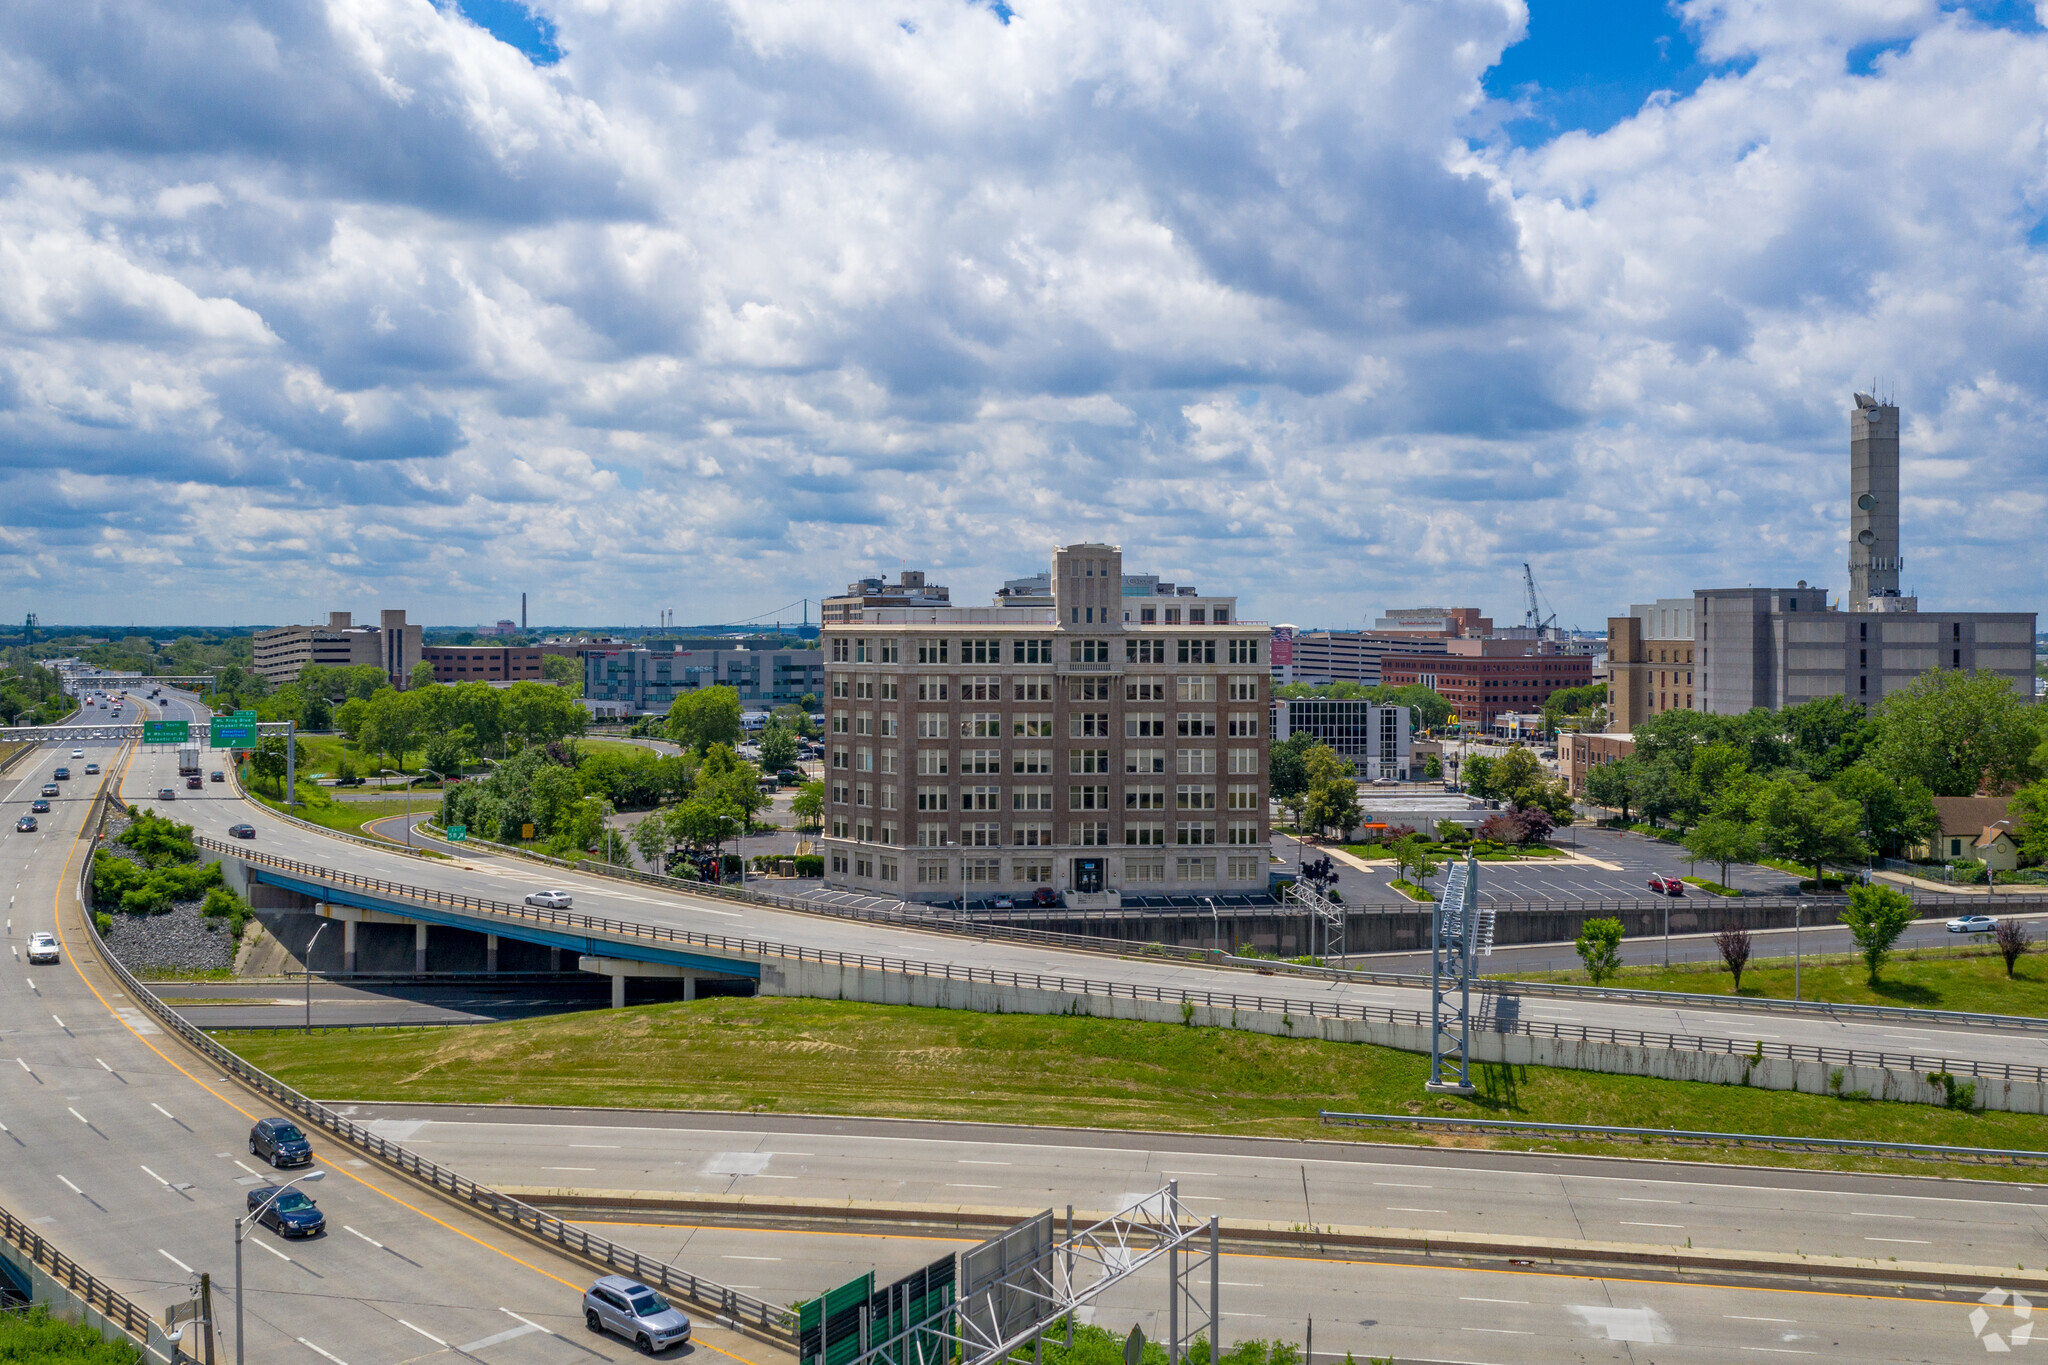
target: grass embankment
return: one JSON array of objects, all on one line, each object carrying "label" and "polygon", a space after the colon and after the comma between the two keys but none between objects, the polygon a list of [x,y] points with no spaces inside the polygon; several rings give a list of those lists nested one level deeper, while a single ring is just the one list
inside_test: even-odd
[{"label": "grass embankment", "polygon": [[[1058,1016],[1005,1015],[793,999],[710,999],[442,1030],[218,1033],[218,1040],[303,1092],[333,1100],[524,1104],[807,1113],[1425,1142],[1429,1137],[1320,1127],[1317,1108],[1924,1142],[2029,1149],[2048,1149],[2048,1118],[1524,1067],[1475,1067],[1480,1094],[1468,1100],[1423,1095],[1427,1057],[1368,1046],[1272,1037],[1239,1031]],[[1774,1165],[1931,1172],[1934,1164],[1849,1157],[1629,1144],[1630,1153]],[[1615,1152],[1615,1145],[1445,1135],[1447,1144]]]},{"label": "grass embankment", "polygon": [[430,794],[417,796],[409,803],[403,799],[383,801],[336,801],[325,790],[301,780],[298,786],[300,805],[288,808],[280,801],[253,788],[246,788],[250,796],[265,806],[327,829],[373,838],[383,837],[362,828],[366,823],[411,811],[418,818],[432,818],[438,810],[438,797]]},{"label": "grass embankment", "polygon": [[[2048,1016],[2048,959],[2030,955],[2019,960],[2013,980],[2006,979],[2003,959],[1986,947],[1903,949],[1889,960],[1876,987],[1870,985],[1861,959],[1851,954],[1805,954],[1800,972],[1801,998],[1836,1003],[1904,1006],[2038,1017]],[[1732,976],[1719,962],[1625,967],[1613,983],[1631,988],[1715,995],[1731,995]],[[1752,960],[1742,976],[1742,998],[1792,999],[1793,960],[1789,957]],[[1590,984],[1584,970],[1513,973],[1512,980]],[[1651,939],[1623,942],[1624,955],[1659,951]]]}]

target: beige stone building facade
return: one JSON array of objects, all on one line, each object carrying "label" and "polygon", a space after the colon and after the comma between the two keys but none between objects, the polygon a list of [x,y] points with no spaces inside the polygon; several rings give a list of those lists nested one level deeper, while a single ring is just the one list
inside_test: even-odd
[{"label": "beige stone building facade", "polygon": [[295,682],[308,663],[331,667],[372,666],[383,668],[397,689],[410,686],[412,668],[422,660],[422,626],[407,623],[405,610],[384,610],[377,626],[353,624],[351,612],[330,612],[327,626],[287,626],[254,632],[253,641],[253,670],[277,687]]},{"label": "beige stone building facade", "polygon": [[837,888],[939,903],[1026,896],[1047,887],[1073,906],[1115,906],[1127,895],[1190,897],[1264,891],[1268,864],[1268,631],[1236,620],[1235,599],[1174,590],[1171,614],[1127,585],[1116,546],[1080,543],[1054,551],[1049,605],[865,607],[858,622],[825,623],[827,739],[826,883]]}]

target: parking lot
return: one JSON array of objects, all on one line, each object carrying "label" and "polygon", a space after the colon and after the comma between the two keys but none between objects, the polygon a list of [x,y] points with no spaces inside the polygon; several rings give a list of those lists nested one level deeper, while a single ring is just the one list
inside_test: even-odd
[{"label": "parking lot", "polygon": [[[1689,866],[1681,847],[1636,834],[1576,826],[1559,832],[1552,841],[1558,847],[1596,862],[1556,860],[1480,864],[1481,898],[1495,903],[1643,899],[1654,896],[1647,885],[1650,875],[1718,877],[1720,869],[1714,865]],[[1350,904],[1392,904],[1405,899],[1389,885],[1397,874],[1391,866],[1365,871],[1335,859],[1339,871],[1338,890]],[[1750,865],[1730,865],[1729,876],[1732,886],[1754,894],[1796,894],[1796,879],[1778,870]],[[1295,839],[1276,835],[1273,850],[1291,868],[1300,856]],[[1441,867],[1432,884],[1440,885],[1445,870]],[[1706,894],[1689,888],[1688,895]],[[1309,857],[1320,853],[1311,846]]]}]

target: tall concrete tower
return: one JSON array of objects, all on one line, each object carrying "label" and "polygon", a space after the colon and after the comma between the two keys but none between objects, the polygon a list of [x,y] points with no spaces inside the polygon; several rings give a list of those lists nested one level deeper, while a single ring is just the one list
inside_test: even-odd
[{"label": "tall concrete tower", "polygon": [[1851,491],[1849,565],[1849,611],[1869,611],[1872,598],[1898,598],[1901,567],[1899,500],[1900,476],[1899,408],[1858,391],[1851,419]]}]

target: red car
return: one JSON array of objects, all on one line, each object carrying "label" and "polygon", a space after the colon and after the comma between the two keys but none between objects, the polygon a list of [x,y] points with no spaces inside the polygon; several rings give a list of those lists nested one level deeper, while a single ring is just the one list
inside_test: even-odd
[{"label": "red car", "polygon": [[1653,874],[1648,880],[1648,886],[1652,891],[1669,896],[1682,897],[1686,894],[1684,885],[1679,879]]}]

